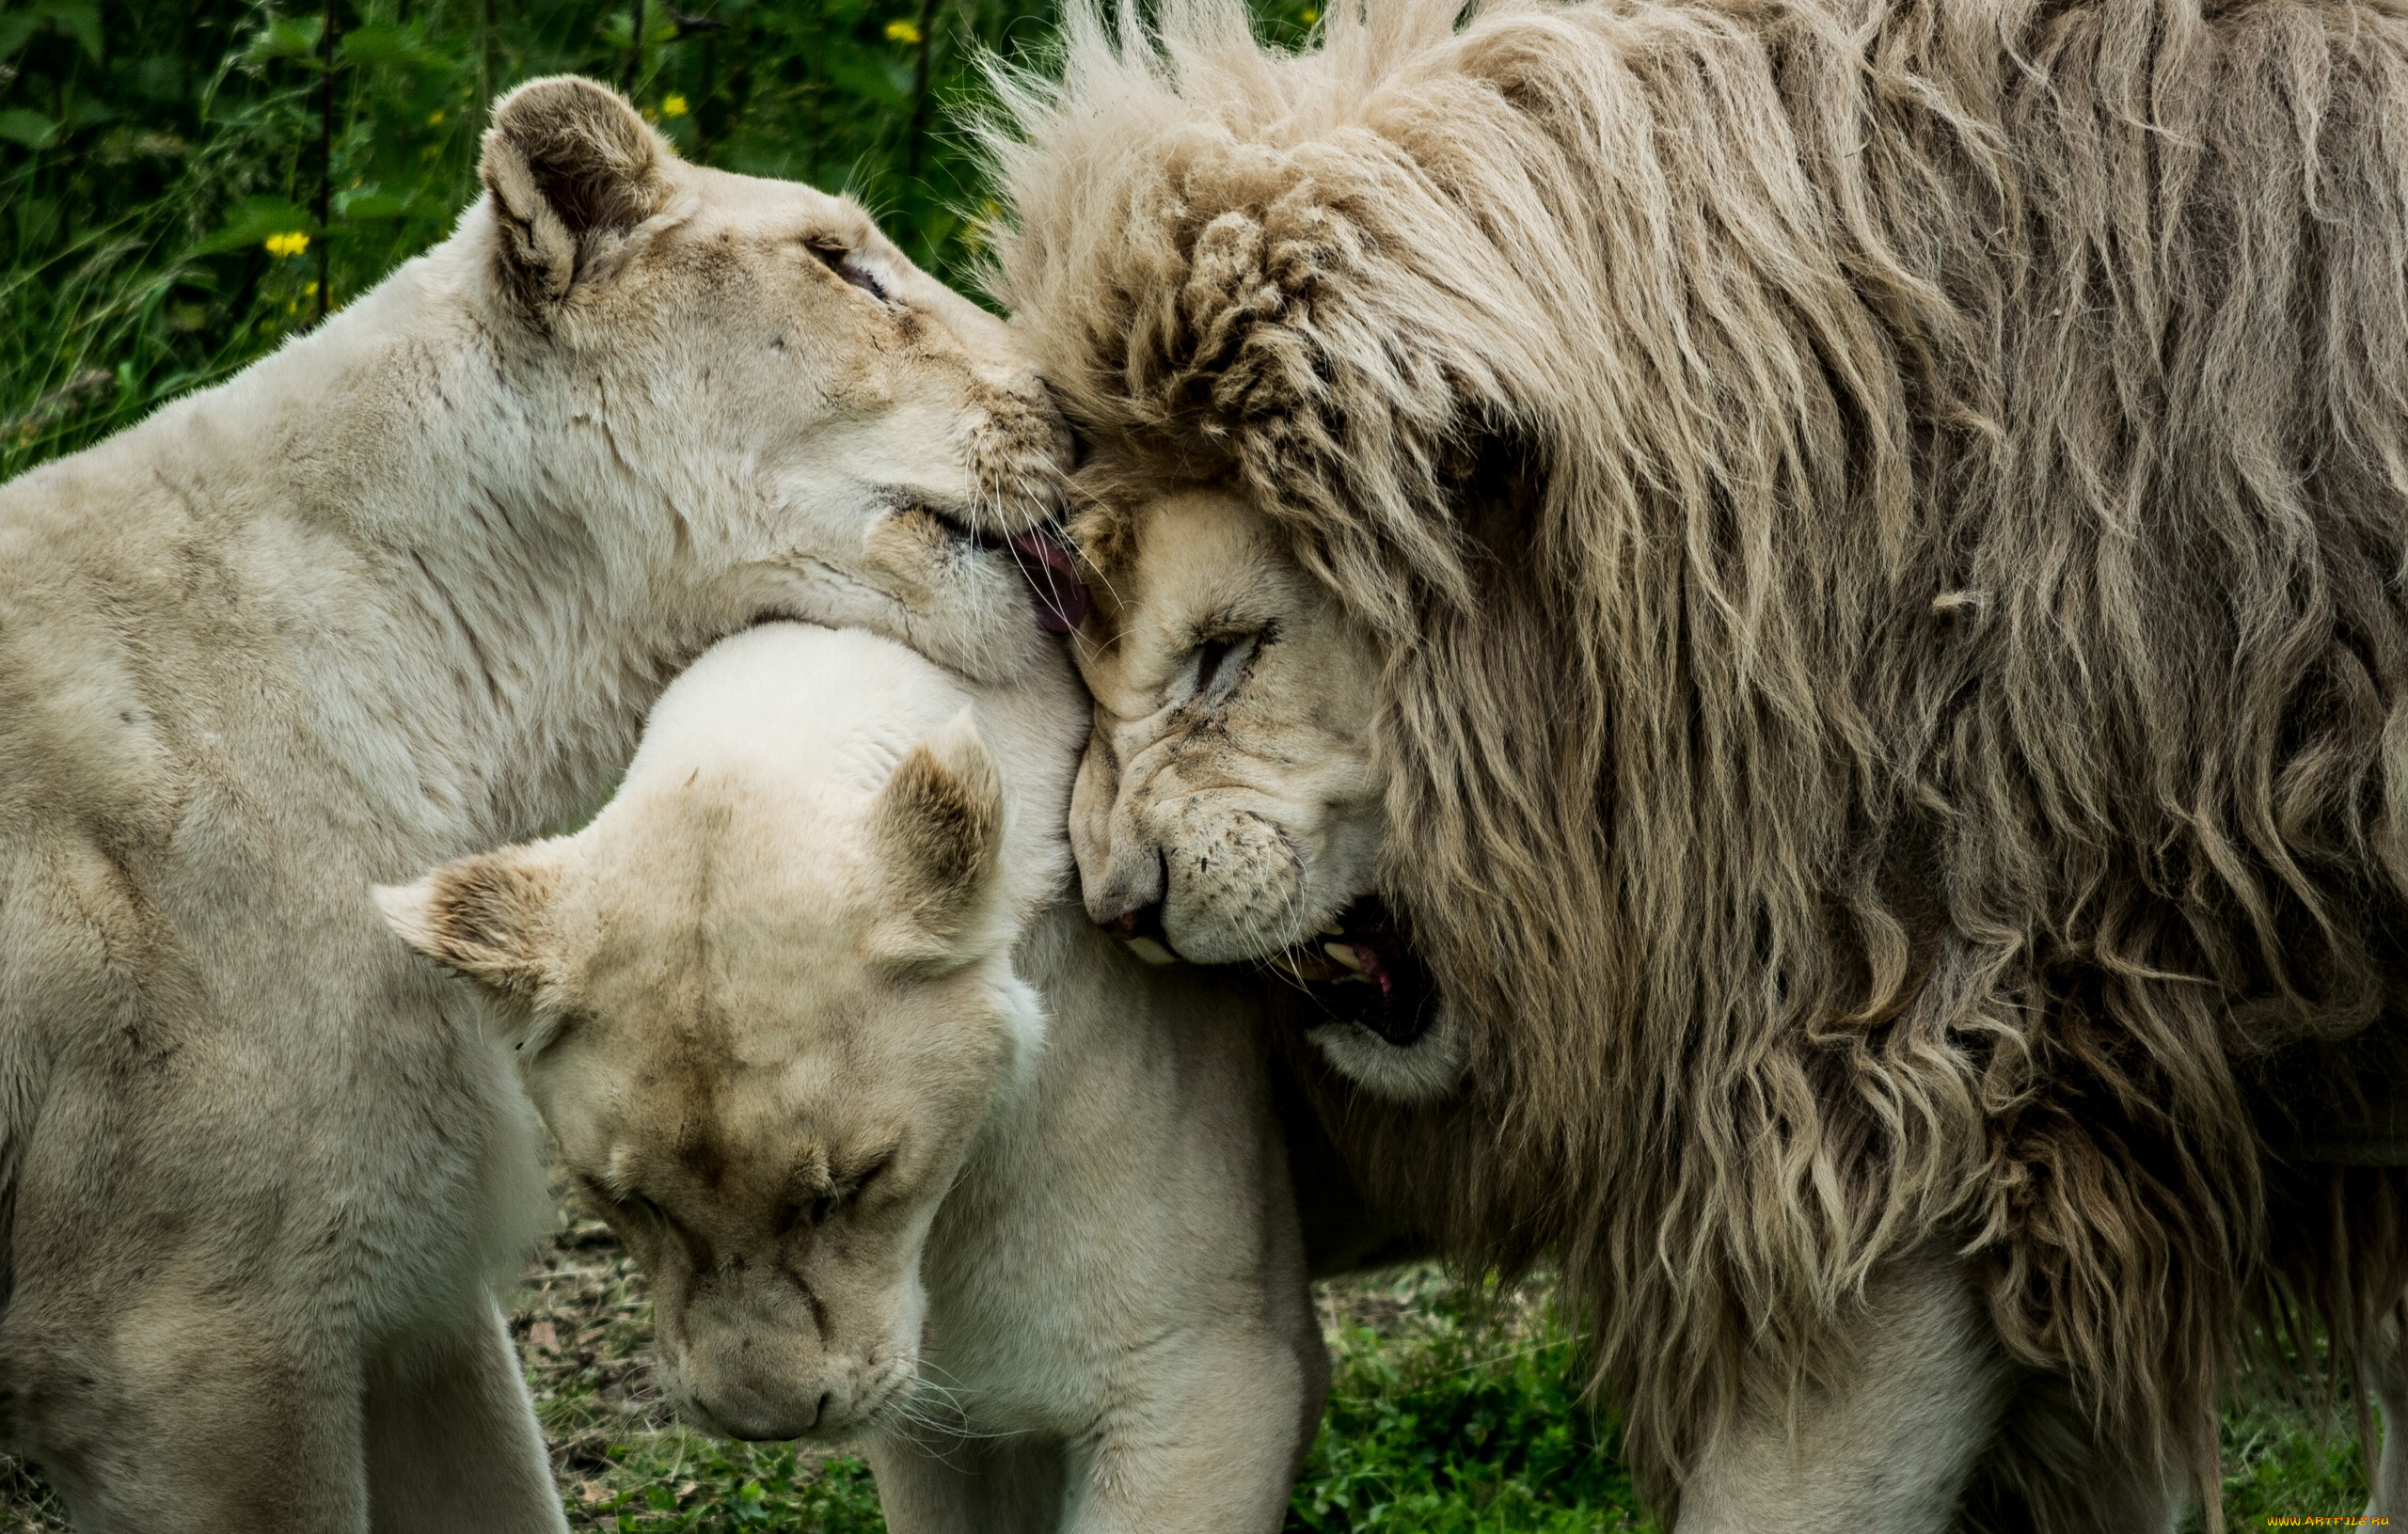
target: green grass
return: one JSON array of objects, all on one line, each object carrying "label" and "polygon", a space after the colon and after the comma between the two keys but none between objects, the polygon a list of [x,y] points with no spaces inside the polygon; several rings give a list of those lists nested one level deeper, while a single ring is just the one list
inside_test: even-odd
[{"label": "green grass", "polygon": [[[1500,1294],[1470,1294],[1427,1267],[1319,1288],[1316,1298],[1334,1365],[1329,1410],[1292,1502],[1288,1527],[1296,1534],[1389,1529],[1425,1534],[1634,1534],[1653,1527],[1638,1518],[1628,1478],[1576,1395],[1574,1352],[1544,1285]],[[752,1528],[866,1534],[882,1529],[873,1484],[859,1461],[713,1441],[676,1427],[648,1368],[648,1317],[641,1276],[601,1224],[564,1210],[514,1319],[574,1527],[725,1534]]]},{"label": "green grass", "polygon": [[2265,1526],[2269,1514],[2355,1515],[2363,1510],[2368,1494],[2362,1455],[2351,1412],[2344,1406],[2331,1414],[2296,1405],[2255,1404],[2226,1415],[2220,1435],[2220,1453],[2225,1471],[2223,1501],[2228,1526],[2234,1530]]},{"label": "green grass", "polygon": [[[1657,1534],[1640,1514],[1610,1432],[1577,1400],[1575,1351],[1544,1283],[1503,1293],[1470,1292],[1427,1267],[1319,1287],[1316,1297],[1335,1369],[1328,1413],[1291,1500],[1289,1534]],[[602,1224],[565,1208],[514,1307],[514,1322],[571,1526],[581,1532],[877,1534],[884,1528],[870,1476],[859,1461],[774,1446],[726,1444],[679,1428],[662,1400],[649,1367],[649,1308],[640,1273]],[[2234,1412],[2223,1424],[2224,1510],[2232,1530],[2264,1526],[2268,1514],[2351,1514],[2367,1496],[2353,1416],[2268,1402]],[[0,1534],[64,1534],[64,1517],[35,1476],[0,1459]]]},{"label": "green grass", "polygon": [[1322,1289],[1321,1303],[1335,1369],[1329,1409],[1291,1507],[1290,1531],[1407,1530],[1429,1534],[1565,1534],[1648,1529],[1611,1439],[1576,1395],[1579,1371],[1572,1344],[1544,1285],[1503,1295],[1470,1295],[1428,1268]]}]

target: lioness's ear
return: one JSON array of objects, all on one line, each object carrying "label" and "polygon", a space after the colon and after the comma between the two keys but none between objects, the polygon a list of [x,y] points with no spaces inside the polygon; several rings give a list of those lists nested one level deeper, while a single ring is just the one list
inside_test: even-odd
[{"label": "lioness's ear", "polygon": [[513,288],[537,302],[563,298],[607,236],[622,235],[661,210],[670,193],[662,167],[674,155],[622,96],[588,79],[562,76],[531,81],[498,102],[483,142],[480,176],[491,196],[500,239],[499,261]]},{"label": "lioness's ear", "polygon": [[968,707],[910,752],[880,794],[873,822],[888,885],[916,933],[944,941],[960,936],[975,915],[1000,870],[1005,806],[1001,775]]},{"label": "lioness's ear", "polygon": [[547,916],[562,880],[563,859],[555,847],[537,845],[508,847],[447,862],[411,885],[378,887],[372,893],[395,930],[408,945],[506,1000],[531,1001],[558,969],[547,938]]}]

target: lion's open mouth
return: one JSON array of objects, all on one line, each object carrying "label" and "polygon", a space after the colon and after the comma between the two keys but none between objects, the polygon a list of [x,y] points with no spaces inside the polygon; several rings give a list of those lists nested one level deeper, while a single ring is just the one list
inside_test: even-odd
[{"label": "lion's open mouth", "polygon": [[1333,1018],[1360,1023],[1392,1046],[1408,1047],[1419,1041],[1436,1021],[1436,986],[1384,903],[1369,895],[1347,907],[1321,934],[1273,957],[1272,966],[1301,983],[1308,994]]},{"label": "lion's open mouth", "polygon": [[1007,553],[1028,587],[1040,626],[1051,633],[1067,633],[1076,629],[1087,611],[1089,596],[1073,558],[1051,530],[1039,530],[1006,536],[976,528],[932,507],[924,508],[957,543],[987,551]]}]

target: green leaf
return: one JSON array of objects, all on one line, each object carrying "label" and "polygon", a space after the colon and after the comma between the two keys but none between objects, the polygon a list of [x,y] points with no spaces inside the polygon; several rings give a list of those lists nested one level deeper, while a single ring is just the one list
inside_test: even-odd
[{"label": "green leaf", "polygon": [[64,0],[50,7],[52,17],[61,31],[73,36],[93,61],[101,61],[103,53],[102,25],[98,7],[92,0]]},{"label": "green leaf", "polygon": [[91,0],[49,0],[0,16],[0,57],[15,54],[46,26],[64,36],[73,38],[96,63],[103,57],[103,33],[97,5]]},{"label": "green leaf", "polygon": [[384,219],[404,216],[410,211],[407,199],[387,193],[377,192],[356,196],[346,199],[340,214],[346,219]]},{"label": "green leaf", "polygon": [[316,236],[319,232],[309,213],[287,199],[270,197],[253,197],[243,201],[219,231],[194,246],[193,255],[214,254],[261,243],[270,235],[299,231]]},{"label": "green leaf", "polygon": [[120,114],[94,97],[81,96],[69,107],[63,126],[70,130],[87,127],[116,120]]},{"label": "green leaf", "polygon": [[73,38],[95,62],[103,58],[103,31],[97,5],[91,0],[49,0],[30,8],[29,15],[48,20],[60,34]]},{"label": "green leaf", "polygon": [[244,51],[244,56],[250,61],[276,59],[313,61],[323,32],[323,17],[275,20],[265,28],[253,36]]},{"label": "green leaf", "polygon": [[0,137],[37,150],[48,148],[57,134],[58,124],[39,113],[20,108],[0,111]]},{"label": "green leaf", "polygon": [[343,63],[424,67],[446,67],[455,61],[429,46],[414,32],[390,24],[370,24],[341,35],[338,44],[338,55]]},{"label": "green leaf", "polygon": [[894,108],[907,107],[910,103],[912,82],[911,70],[900,61],[867,55],[853,48],[832,48],[828,72],[832,83],[848,93]]}]

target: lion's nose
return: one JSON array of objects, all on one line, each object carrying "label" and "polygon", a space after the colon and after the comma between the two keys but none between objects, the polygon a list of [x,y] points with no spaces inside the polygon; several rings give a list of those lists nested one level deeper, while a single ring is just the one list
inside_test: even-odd
[{"label": "lion's nose", "polygon": [[1144,911],[1153,909],[1159,931],[1159,912],[1167,892],[1167,866],[1160,847],[1147,845],[1142,837],[1125,832],[1114,837],[1107,864],[1088,887],[1085,901],[1090,918],[1100,926],[1121,937],[1133,936],[1142,928],[1133,925],[1125,934],[1116,927],[1121,921],[1139,922]]}]

